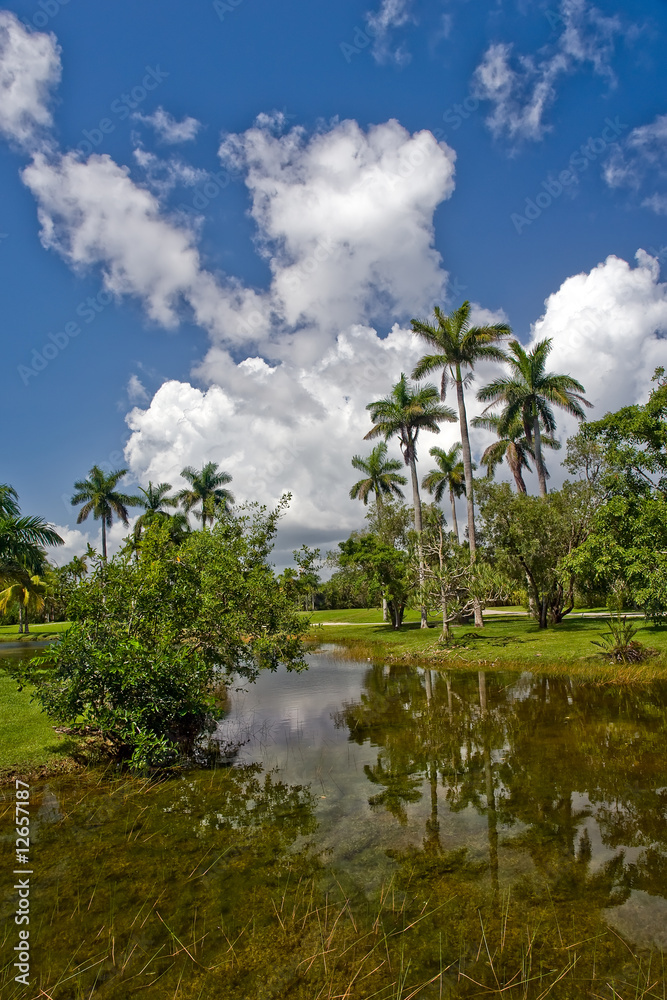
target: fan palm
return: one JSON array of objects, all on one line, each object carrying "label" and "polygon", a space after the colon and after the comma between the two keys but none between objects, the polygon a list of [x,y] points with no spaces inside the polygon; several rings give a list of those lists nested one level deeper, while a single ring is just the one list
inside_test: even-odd
[{"label": "fan palm", "polygon": [[392,496],[403,497],[403,493],[399,486],[406,485],[407,479],[398,473],[402,465],[398,459],[387,459],[387,446],[386,442],[381,442],[371,450],[371,454],[366,458],[356,455],[352,458],[351,463],[354,468],[365,474],[365,478],[356,482],[350,490],[350,498],[359,499],[367,506],[370,493],[374,494],[379,518],[382,510],[382,501],[384,496]]},{"label": "fan palm", "polygon": [[[374,426],[365,436],[366,440],[382,436],[386,440],[397,435],[405,464],[410,468],[413,496],[414,521],[418,542],[420,589],[423,594],[425,573],[421,538],[422,534],[422,516],[416,465],[417,455],[416,446],[420,430],[427,430],[439,434],[439,424],[444,421],[455,421],[456,417],[452,410],[440,402],[438,390],[433,384],[412,386],[403,372],[390,395],[367,405]],[[421,617],[421,627],[427,627],[426,609],[422,602]]]},{"label": "fan palm", "polygon": [[[535,460],[533,448],[526,437],[522,423],[518,418],[508,427],[504,428],[502,415],[492,415],[475,417],[471,424],[476,427],[494,431],[499,439],[488,446],[479,461],[487,467],[487,476],[492,477],[496,468],[505,459],[514,478],[517,492],[526,494],[527,490],[523,475],[523,470],[532,471],[528,458]],[[558,450],[562,446],[554,436],[542,434],[541,439],[542,446]],[[545,466],[545,475],[549,478],[548,471]]]},{"label": "fan palm", "polygon": [[190,488],[184,488],[178,494],[178,499],[187,514],[197,506],[201,504],[201,510],[194,513],[202,522],[202,527],[206,527],[208,521],[212,524],[217,513],[235,502],[233,494],[228,490],[224,488],[232,479],[231,475],[218,469],[217,463],[209,462],[201,470],[197,470],[190,466],[185,467],[181,472],[181,476],[190,484]]},{"label": "fan palm", "polygon": [[138,506],[141,502],[139,497],[116,491],[117,484],[127,473],[127,469],[117,470],[107,475],[95,464],[84,480],[77,481],[74,485],[76,492],[71,499],[72,506],[83,504],[77,518],[77,524],[82,523],[92,513],[95,520],[100,519],[102,523],[102,559],[107,560],[107,529],[112,527],[114,515],[127,527],[129,522],[128,507]]},{"label": "fan palm", "polygon": [[508,360],[511,374],[498,379],[478,391],[478,399],[489,403],[487,410],[499,403],[504,405],[499,428],[504,435],[517,419],[522,422],[526,439],[534,454],[541,496],[547,494],[546,473],[542,453],[542,426],[549,436],[556,430],[556,423],[552,407],[556,406],[581,420],[585,419],[584,406],[592,406],[584,397],[584,387],[570,375],[556,374],[545,371],[547,358],[552,348],[552,338],[547,338],[537,343],[531,351],[526,351],[517,340],[510,342]]},{"label": "fan palm", "polygon": [[434,445],[428,452],[436,460],[437,468],[430,471],[422,480],[422,487],[432,494],[436,503],[440,503],[447,489],[451,505],[453,532],[459,542],[459,532],[455,504],[455,498],[464,495],[466,491],[464,467],[460,457],[462,445],[459,441],[447,451]]}]

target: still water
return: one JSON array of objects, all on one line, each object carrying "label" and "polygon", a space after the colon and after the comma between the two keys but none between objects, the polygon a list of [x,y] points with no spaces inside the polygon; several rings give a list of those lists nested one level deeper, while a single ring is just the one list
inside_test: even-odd
[{"label": "still water", "polygon": [[16,894],[12,889],[14,789],[3,791],[2,997],[100,998],[314,998],[507,997],[666,997],[663,951],[667,946],[667,684],[611,685],[517,673],[440,673],[347,659],[326,646],[310,657],[306,674],[264,673],[255,685],[233,691],[230,712],[217,731],[226,765],[159,783],[93,773],[35,784],[31,790],[31,987],[13,982]]}]

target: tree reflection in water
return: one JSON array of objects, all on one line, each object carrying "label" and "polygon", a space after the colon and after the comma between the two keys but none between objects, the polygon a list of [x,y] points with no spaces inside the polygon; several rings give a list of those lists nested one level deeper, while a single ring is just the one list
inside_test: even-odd
[{"label": "tree reflection in water", "polygon": [[[635,888],[657,897],[667,897],[667,726],[667,684],[613,686],[571,679],[495,673],[454,674],[376,665],[366,673],[362,697],[339,713],[338,724],[349,727],[349,740],[377,747],[377,764],[365,770],[371,782],[382,787],[368,800],[373,808],[384,808],[406,825],[410,806],[417,816],[421,798],[431,797],[422,846],[391,854],[399,864],[397,880],[408,893],[419,883],[437,899],[455,894],[458,925],[471,934],[470,909],[478,909],[486,946],[495,929],[496,955],[488,954],[489,975],[480,977],[487,987],[498,986],[501,965],[508,984],[517,969],[502,956],[523,947],[523,974],[528,951],[542,968],[576,955],[578,973],[618,975],[638,984],[617,939],[608,927],[605,911],[622,906]],[[442,847],[443,817],[468,810],[486,818],[487,847],[484,859],[469,845]],[[479,932],[461,950],[470,961],[479,950]],[[443,921],[441,930],[451,938],[452,921]],[[662,997],[663,971],[658,975]]]}]

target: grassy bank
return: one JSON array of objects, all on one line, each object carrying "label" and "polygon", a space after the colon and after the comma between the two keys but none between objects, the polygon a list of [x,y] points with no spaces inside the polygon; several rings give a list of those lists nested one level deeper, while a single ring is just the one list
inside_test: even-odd
[{"label": "grassy bank", "polygon": [[69,622],[58,622],[54,623],[49,623],[30,625],[30,630],[28,634],[19,634],[18,629],[18,625],[0,626],[0,643],[14,642],[28,643],[34,641],[41,641],[55,637],[65,631],[69,628]]},{"label": "grassy bank", "polygon": [[19,692],[16,680],[4,670],[0,670],[0,782],[14,776],[38,775],[42,776],[71,770],[76,766],[71,756],[76,744],[70,739],[64,738],[55,732],[53,721],[31,699],[31,691],[25,688]]},{"label": "grassy bank", "polygon": [[313,641],[343,644],[353,656],[396,660],[434,666],[471,667],[513,667],[519,669],[599,672],[601,676],[613,675],[650,677],[667,674],[667,628],[654,626],[640,618],[633,620],[637,628],[636,640],[656,651],[656,655],[641,665],[609,667],[598,655],[599,649],[593,643],[606,629],[604,617],[590,617],[590,610],[569,616],[559,625],[541,631],[533,620],[516,608],[485,613],[485,627],[481,631],[469,626],[453,626],[453,639],[447,647],[440,640],[440,623],[434,619],[432,628],[421,630],[417,612],[411,612],[403,627],[398,632],[382,622],[380,611],[373,609],[316,612],[311,615]]}]

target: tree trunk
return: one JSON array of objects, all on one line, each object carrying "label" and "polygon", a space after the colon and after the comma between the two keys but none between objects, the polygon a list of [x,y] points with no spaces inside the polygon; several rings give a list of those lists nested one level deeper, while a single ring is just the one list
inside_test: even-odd
[{"label": "tree trunk", "polygon": [[[376,516],[379,534],[381,539],[383,538],[382,525],[382,519],[383,507],[379,491],[376,495]],[[388,623],[390,618],[387,600],[383,590],[382,597],[382,610],[383,622]]]},{"label": "tree trunk", "polygon": [[19,635],[23,634],[23,605],[19,600],[18,611],[19,616],[18,631]]},{"label": "tree trunk", "polygon": [[453,531],[456,537],[457,543],[459,543],[460,539],[457,518],[455,504],[455,499],[454,494],[452,489],[450,488],[449,494],[452,512],[452,521]]},{"label": "tree trunk", "polygon": [[539,414],[536,412],[533,422],[534,452],[539,483],[540,495],[544,498],[547,494],[547,490],[546,475],[543,461],[541,443],[541,433],[539,423]]},{"label": "tree trunk", "polygon": [[419,569],[420,600],[421,606],[421,619],[420,628],[428,628],[427,615],[427,610],[424,603],[425,573],[422,539],[422,515],[416,464],[413,445],[412,451],[410,455],[410,465],[413,493],[414,518],[415,530],[417,534]]},{"label": "tree trunk", "polygon": [[[460,365],[456,366],[456,387],[462,445],[462,453],[466,490],[468,532],[471,562],[475,562],[476,554],[476,540],[474,514],[474,503],[472,473],[472,462],[462,379]],[[475,622],[475,627],[483,627],[483,619],[481,606],[478,600],[475,600],[474,608]]]},{"label": "tree trunk", "polygon": [[445,595],[441,596],[442,624],[441,640],[447,644],[450,640],[451,634],[448,617],[448,609]]},{"label": "tree trunk", "polygon": [[102,551],[103,559],[106,563],[107,559],[107,549],[106,526],[106,520],[103,515],[102,520]]},{"label": "tree trunk", "polygon": [[24,634],[29,634],[29,624],[28,607],[28,603],[25,606],[25,615],[24,630]]},{"label": "tree trunk", "polygon": [[518,494],[527,494],[527,490],[525,482],[522,475],[520,462],[516,453],[512,454],[508,449],[507,459],[510,469],[514,478],[517,491]]}]

